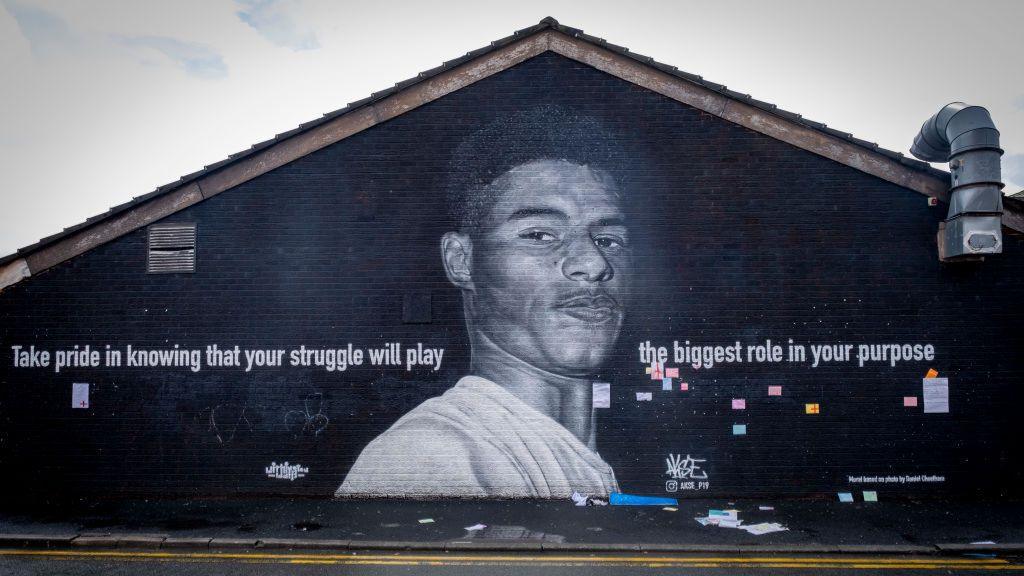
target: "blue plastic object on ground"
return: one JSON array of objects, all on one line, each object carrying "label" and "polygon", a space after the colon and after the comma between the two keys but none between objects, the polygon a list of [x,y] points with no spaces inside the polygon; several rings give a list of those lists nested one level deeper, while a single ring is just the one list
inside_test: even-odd
[{"label": "blue plastic object on ground", "polygon": [[614,492],[610,494],[609,503],[613,505],[657,506],[678,505],[678,501],[673,498],[661,497],[639,496]]}]

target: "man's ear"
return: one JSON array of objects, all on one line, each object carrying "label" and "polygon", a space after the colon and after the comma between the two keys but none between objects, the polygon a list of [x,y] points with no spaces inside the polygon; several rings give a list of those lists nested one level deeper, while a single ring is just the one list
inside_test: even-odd
[{"label": "man's ear", "polygon": [[461,289],[468,290],[473,290],[472,271],[472,241],[468,235],[457,232],[447,232],[442,236],[441,243],[442,257],[447,277],[452,284]]}]

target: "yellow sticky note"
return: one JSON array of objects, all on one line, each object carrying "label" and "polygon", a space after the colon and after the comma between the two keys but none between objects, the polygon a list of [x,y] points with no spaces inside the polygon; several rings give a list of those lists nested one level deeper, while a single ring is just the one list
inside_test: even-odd
[{"label": "yellow sticky note", "polygon": [[645,369],[645,374],[650,374],[652,371],[652,367],[648,366]]},{"label": "yellow sticky note", "polygon": [[937,378],[939,373],[934,369],[932,368],[929,368],[925,376],[925,378]]},{"label": "yellow sticky note", "polygon": [[816,403],[810,404],[805,404],[805,410],[806,414],[820,414],[820,405]]}]

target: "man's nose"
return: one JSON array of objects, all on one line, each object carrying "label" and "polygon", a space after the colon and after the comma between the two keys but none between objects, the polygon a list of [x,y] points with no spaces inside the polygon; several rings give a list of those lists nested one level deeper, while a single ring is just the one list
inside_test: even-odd
[{"label": "man's nose", "polygon": [[613,268],[587,233],[576,239],[568,245],[566,254],[561,265],[564,276],[573,281],[602,282],[610,280],[614,274]]}]

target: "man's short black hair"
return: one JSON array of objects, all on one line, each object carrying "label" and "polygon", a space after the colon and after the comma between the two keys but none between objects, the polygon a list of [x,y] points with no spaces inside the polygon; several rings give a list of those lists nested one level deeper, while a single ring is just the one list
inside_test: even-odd
[{"label": "man's short black hair", "polygon": [[456,148],[449,166],[446,195],[449,215],[463,233],[473,232],[488,212],[494,200],[485,188],[497,178],[515,167],[535,160],[562,160],[606,171],[613,177],[624,156],[619,144],[596,119],[559,106],[543,105],[501,116],[469,137]]}]

